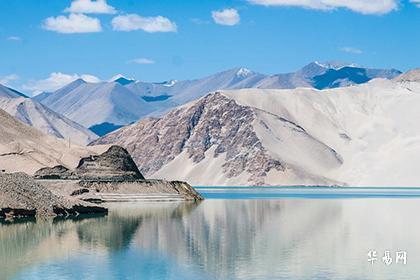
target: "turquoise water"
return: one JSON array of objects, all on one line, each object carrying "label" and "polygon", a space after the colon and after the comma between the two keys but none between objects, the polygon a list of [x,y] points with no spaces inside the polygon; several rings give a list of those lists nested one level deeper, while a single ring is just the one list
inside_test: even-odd
[{"label": "turquoise water", "polygon": [[[417,218],[420,208],[420,189],[383,189],[277,188],[262,189],[248,188],[214,188],[198,187],[199,191],[208,199],[200,203],[148,203],[110,204],[110,214],[105,217],[80,217],[76,219],[34,220],[19,220],[12,223],[0,222],[0,279],[223,279],[418,279],[420,272],[420,223]],[[407,264],[396,263],[395,251],[407,251]],[[389,266],[382,262],[383,253],[389,250],[394,260]],[[373,265],[369,263],[367,253],[372,250],[377,251],[378,261]]]},{"label": "turquoise water", "polygon": [[361,198],[420,198],[420,188],[389,188],[367,187],[362,188],[352,187],[266,187],[262,188],[250,187],[196,187],[197,190],[208,199],[278,199],[287,198],[291,199],[295,198],[298,199],[302,198],[311,199],[338,199]]}]

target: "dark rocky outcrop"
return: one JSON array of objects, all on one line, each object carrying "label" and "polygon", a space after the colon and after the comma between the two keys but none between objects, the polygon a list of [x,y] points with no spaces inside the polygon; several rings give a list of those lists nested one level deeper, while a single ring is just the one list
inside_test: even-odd
[{"label": "dark rocky outcrop", "polygon": [[89,193],[90,191],[89,189],[85,188],[80,188],[82,189],[78,189],[74,191],[69,195],[72,196],[77,196],[81,195],[85,193]]},{"label": "dark rocky outcrop", "polygon": [[36,172],[35,171],[34,177],[37,179],[64,179],[62,178],[70,179],[74,177],[73,173],[67,168],[61,165],[59,165],[51,168],[49,167],[42,168]]},{"label": "dark rocky outcrop", "polygon": [[188,183],[175,181],[155,180],[146,180],[140,172],[136,164],[128,152],[123,148],[119,146],[111,146],[106,152],[100,155],[94,155],[81,159],[78,166],[73,171],[61,166],[40,169],[36,173],[36,179],[42,179],[40,182],[52,190],[63,191],[65,189],[64,194],[70,197],[76,197],[83,200],[93,202],[99,202],[95,194],[100,193],[127,194],[145,194],[149,193],[170,194],[177,194],[181,196],[186,200],[194,200],[196,201],[204,199]]},{"label": "dark rocky outcrop", "polygon": [[140,172],[130,154],[122,147],[114,145],[109,148],[106,152],[100,155],[93,155],[81,159],[76,169],[72,171],[65,167],[60,165],[51,168],[47,167],[39,170],[35,173],[35,179],[49,179],[72,180],[112,180],[119,181],[124,180],[145,179]]},{"label": "dark rocky outcrop", "polygon": [[76,168],[75,173],[79,178],[86,179],[107,179],[111,178],[118,179],[118,178],[125,179],[144,179],[143,175],[140,172],[130,154],[122,147],[114,145],[109,148],[106,152],[100,155],[87,157],[80,160],[79,164]]},{"label": "dark rocky outcrop", "polygon": [[72,199],[57,195],[49,190],[44,186],[38,183],[31,177],[23,173],[16,173],[12,174],[0,174],[0,217],[7,218],[30,216],[64,216],[86,214],[107,213],[107,209],[90,204],[77,199]]}]

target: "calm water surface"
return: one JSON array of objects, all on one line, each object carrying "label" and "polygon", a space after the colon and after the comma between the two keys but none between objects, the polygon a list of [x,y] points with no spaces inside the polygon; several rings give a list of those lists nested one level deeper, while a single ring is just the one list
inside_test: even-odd
[{"label": "calm water surface", "polygon": [[[213,279],[420,279],[420,273],[420,190],[395,189],[391,191],[382,189],[349,189],[344,192],[337,189],[266,189],[198,188],[208,199],[201,203],[165,203],[111,204],[110,214],[105,217],[86,217],[70,220],[20,220],[13,223],[0,222],[0,279]],[[395,251],[407,251],[407,264],[395,263]],[[371,250],[377,251],[378,261],[373,265],[369,263],[367,253]],[[389,249],[393,262],[388,266],[382,262],[382,256]]]}]

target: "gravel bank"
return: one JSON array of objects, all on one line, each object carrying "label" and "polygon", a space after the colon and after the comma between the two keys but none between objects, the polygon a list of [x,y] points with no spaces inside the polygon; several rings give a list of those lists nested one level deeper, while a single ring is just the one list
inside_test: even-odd
[{"label": "gravel bank", "polygon": [[83,214],[103,213],[107,213],[107,209],[100,207],[75,199],[57,195],[53,193],[43,186],[34,181],[33,178],[23,173],[15,173],[13,174],[0,174],[0,217],[38,216],[63,216]]}]

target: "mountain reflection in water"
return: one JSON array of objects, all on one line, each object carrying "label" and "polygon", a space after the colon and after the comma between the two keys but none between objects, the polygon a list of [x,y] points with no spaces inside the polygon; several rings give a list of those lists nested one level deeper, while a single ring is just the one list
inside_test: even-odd
[{"label": "mountain reflection in water", "polygon": [[[223,200],[207,200],[199,204],[189,203],[166,203],[112,204],[109,215],[104,217],[46,221],[23,220],[12,224],[0,224],[0,279],[385,279],[414,279],[420,272],[416,265],[420,258],[420,243],[416,239],[420,232],[419,224],[414,217],[420,209],[420,201],[415,199],[329,199]],[[374,266],[367,262],[367,252],[372,249],[377,250],[379,255],[385,250],[406,250],[408,254],[408,265],[394,264],[388,267],[379,260]]]}]

